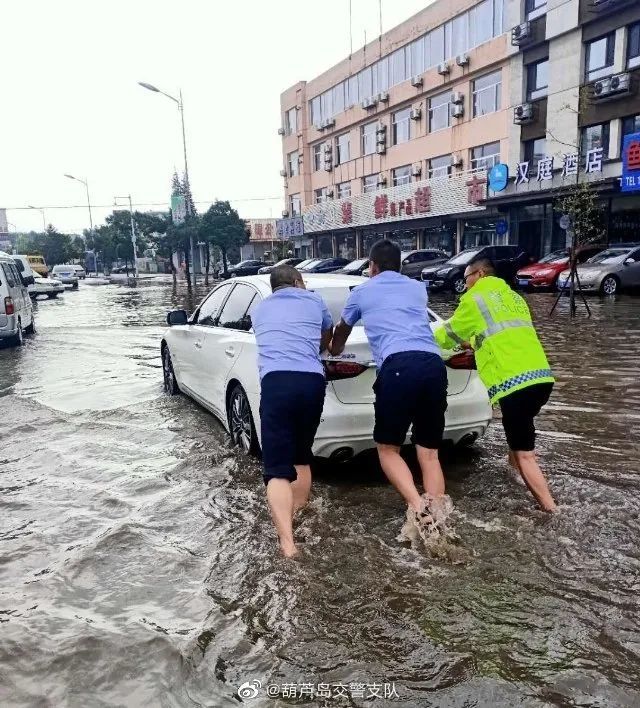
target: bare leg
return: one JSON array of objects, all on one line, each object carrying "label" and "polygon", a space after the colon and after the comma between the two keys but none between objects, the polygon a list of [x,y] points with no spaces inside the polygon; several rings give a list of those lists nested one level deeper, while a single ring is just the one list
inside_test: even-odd
[{"label": "bare leg", "polygon": [[432,497],[437,497],[445,494],[445,482],[441,466],[439,461],[438,450],[423,447],[416,445],[417,458],[421,469],[425,492]]},{"label": "bare leg", "polygon": [[310,494],[312,481],[310,465],[296,465],[297,479],[291,483],[291,487],[293,495],[293,509],[294,513],[298,511],[308,503]]},{"label": "bare leg", "polygon": [[510,466],[517,471],[520,472],[520,469],[514,453],[513,451],[509,450],[508,455],[508,461]]},{"label": "bare leg", "polygon": [[522,476],[527,486],[538,502],[544,511],[551,512],[555,511],[557,507],[549,489],[546,479],[537,462],[535,452],[531,451],[513,451],[513,455]]},{"label": "bare leg", "polygon": [[291,557],[297,554],[297,550],[293,538],[292,522],[294,503],[293,498],[292,483],[286,479],[273,478],[268,482],[267,489],[267,497],[272,517],[279,539],[280,549],[285,557]]},{"label": "bare leg", "polygon": [[414,483],[412,475],[407,465],[399,454],[400,447],[391,445],[377,444],[378,453],[381,466],[386,476],[396,489],[402,496],[408,505],[418,512],[422,510],[422,501],[419,493]]}]

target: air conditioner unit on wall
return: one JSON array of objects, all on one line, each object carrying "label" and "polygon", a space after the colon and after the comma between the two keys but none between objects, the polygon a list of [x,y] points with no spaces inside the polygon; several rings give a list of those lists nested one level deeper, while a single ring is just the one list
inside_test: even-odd
[{"label": "air conditioner unit on wall", "polygon": [[285,169],[281,169],[283,170],[280,170],[280,176],[282,177],[286,177],[287,175],[287,171]]},{"label": "air conditioner unit on wall", "polygon": [[412,168],[412,176],[417,177],[419,177],[422,173],[422,168],[421,164],[414,164]]},{"label": "air conditioner unit on wall", "polygon": [[444,76],[449,74],[450,72],[450,66],[448,62],[443,62],[438,65],[438,66],[437,70],[439,74]]},{"label": "air conditioner unit on wall", "polygon": [[282,212],[282,216],[283,218],[287,218],[289,216],[289,212],[287,210],[283,210]]},{"label": "air conditioner unit on wall", "polygon": [[377,184],[378,188],[386,185],[387,183],[387,179],[385,175],[381,173],[380,173],[378,177]]},{"label": "air conditioner unit on wall", "polygon": [[454,92],[451,94],[451,98],[450,100],[452,104],[463,104],[464,102],[464,94],[460,92]]},{"label": "air conditioner unit on wall", "polygon": [[525,103],[517,106],[514,109],[514,124],[524,124],[532,122],[534,119],[534,108],[533,104],[529,103]]},{"label": "air conditioner unit on wall", "polygon": [[376,149],[377,154],[382,155],[386,153],[386,145],[383,143],[378,143]]},{"label": "air conditioner unit on wall", "polygon": [[616,99],[630,93],[631,87],[631,77],[629,73],[623,73],[596,81],[593,85],[593,100],[599,102]]},{"label": "air conditioner unit on wall", "polygon": [[411,85],[414,87],[419,88],[417,87],[422,87],[424,83],[424,80],[422,75],[416,75],[411,78]]},{"label": "air conditioner unit on wall", "polygon": [[533,38],[532,31],[532,26],[530,20],[514,27],[511,33],[511,43],[515,46],[521,46],[529,42]]},{"label": "air conditioner unit on wall", "polygon": [[463,117],[464,113],[464,106],[461,104],[452,104],[451,109],[451,115],[452,117],[459,118]]},{"label": "air conditioner unit on wall", "polygon": [[468,54],[464,53],[459,55],[456,58],[456,64],[461,67],[468,66],[470,62],[470,59]]},{"label": "air conditioner unit on wall", "polygon": [[420,120],[422,115],[422,111],[421,107],[416,107],[411,109],[410,116],[411,120],[418,121]]},{"label": "air conditioner unit on wall", "polygon": [[387,103],[390,99],[389,93],[387,92],[382,92],[377,95],[377,97],[378,101]]},{"label": "air conditioner unit on wall", "polygon": [[283,136],[285,135],[285,129],[281,127],[278,130],[278,135]]},{"label": "air conditioner unit on wall", "polygon": [[370,110],[376,107],[377,101],[375,98],[371,97],[369,98],[365,98],[361,103],[361,107],[366,110]]},{"label": "air conditioner unit on wall", "polygon": [[326,193],[327,198],[333,198],[334,194],[334,190],[332,189],[328,189]]},{"label": "air conditioner unit on wall", "polygon": [[463,164],[463,158],[461,154],[452,154],[451,157],[451,165],[455,167],[461,167]]}]

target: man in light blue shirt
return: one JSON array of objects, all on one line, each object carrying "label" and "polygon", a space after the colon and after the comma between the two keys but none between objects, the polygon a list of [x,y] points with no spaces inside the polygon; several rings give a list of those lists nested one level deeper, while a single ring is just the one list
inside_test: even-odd
[{"label": "man in light blue shirt", "polygon": [[332,318],[325,303],[318,294],[307,291],[300,273],[288,264],[274,268],[270,277],[273,294],[258,305],[251,319],[258,350],[258,365],[261,382],[260,418],[264,473],[268,501],[282,552],[288,558],[298,553],[293,538],[292,521],[294,512],[308,503],[311,485],[312,448],[324,405],[326,381],[320,353],[330,343],[333,327]]},{"label": "man in light blue shirt", "polygon": [[[330,350],[333,355],[341,354],[354,323],[362,320],[378,370],[374,390],[376,395],[374,436],[381,465],[388,478],[404,498],[419,524],[430,520],[427,508],[431,500],[444,495],[445,485],[437,451],[442,442],[447,404],[447,379],[446,370],[429,324],[427,291],[424,285],[401,274],[401,251],[392,241],[382,240],[373,245],[370,255],[370,280],[352,290],[344,308],[341,319],[336,328]],[[411,472],[399,453],[411,425],[427,499],[422,498],[415,486]]]}]

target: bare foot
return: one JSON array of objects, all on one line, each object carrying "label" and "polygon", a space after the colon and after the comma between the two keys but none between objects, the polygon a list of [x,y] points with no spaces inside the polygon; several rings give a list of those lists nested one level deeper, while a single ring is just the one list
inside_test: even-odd
[{"label": "bare foot", "polygon": [[279,544],[280,545],[280,549],[284,557],[288,558],[292,558],[296,556],[299,552],[294,542],[292,541],[283,541],[281,540]]}]

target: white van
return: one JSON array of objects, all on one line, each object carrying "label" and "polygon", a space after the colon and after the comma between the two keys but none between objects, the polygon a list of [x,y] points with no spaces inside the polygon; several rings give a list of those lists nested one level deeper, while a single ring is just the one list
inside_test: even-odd
[{"label": "white van", "polygon": [[33,276],[21,276],[12,257],[8,254],[0,251],[0,341],[6,341],[10,344],[20,346],[23,342],[23,333],[32,334],[35,330],[35,326],[32,303],[28,290],[28,286],[33,283]]}]

